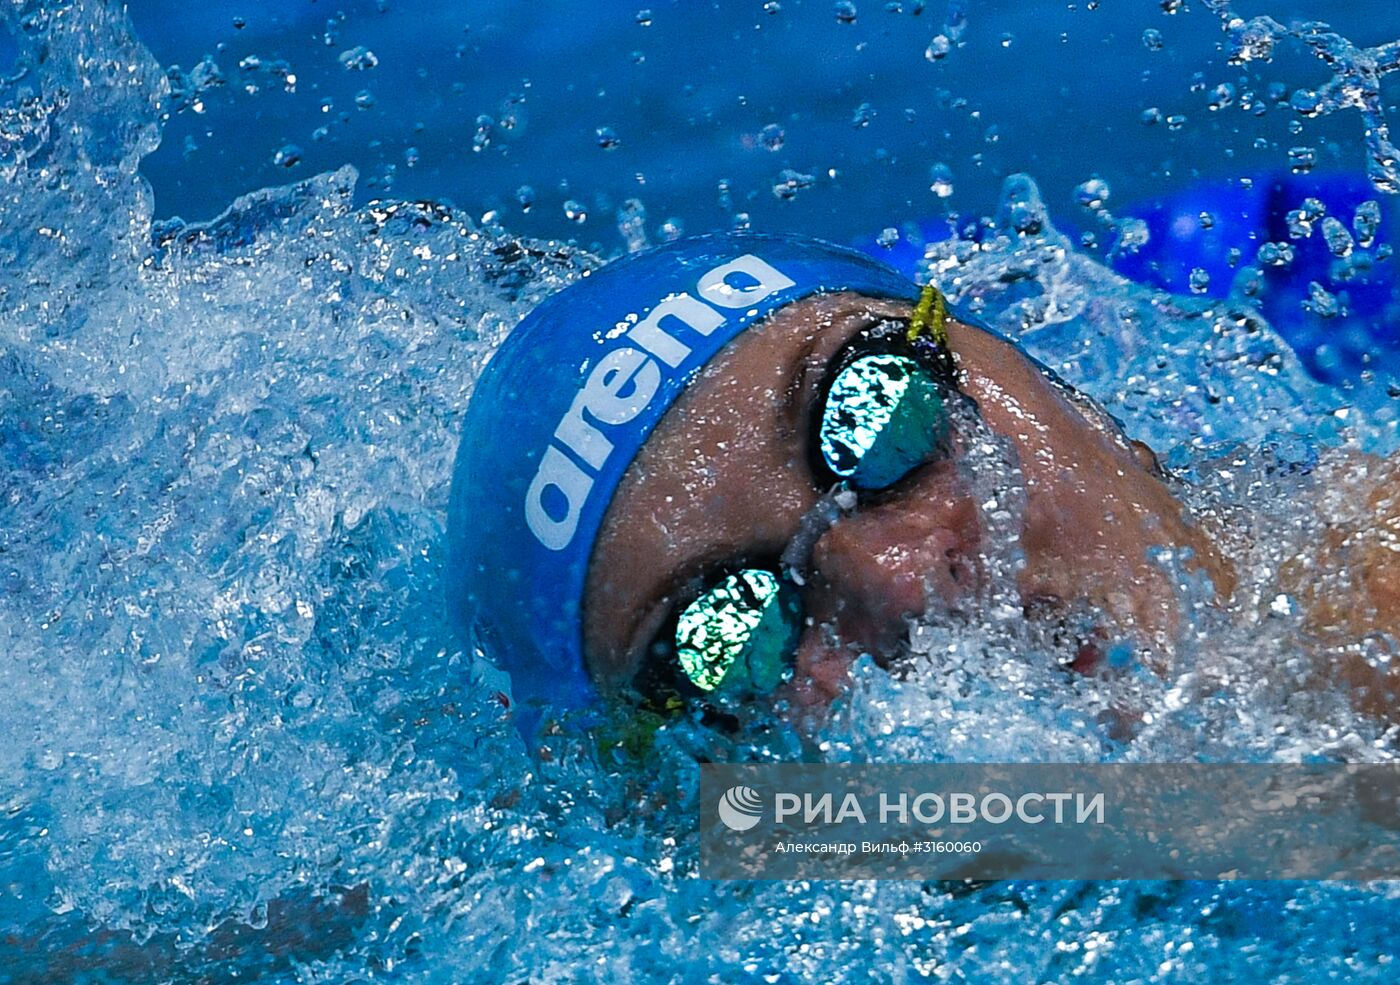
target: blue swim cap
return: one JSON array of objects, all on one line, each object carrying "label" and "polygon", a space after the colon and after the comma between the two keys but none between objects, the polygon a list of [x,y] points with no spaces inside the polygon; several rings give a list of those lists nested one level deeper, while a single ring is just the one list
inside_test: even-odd
[{"label": "blue swim cap", "polygon": [[468,407],[455,465],[449,509],[448,599],[454,619],[510,673],[516,701],[543,701],[561,710],[586,706],[597,698],[583,656],[581,605],[591,553],[610,500],[632,460],[660,419],[706,363],[734,337],[794,300],[821,292],[850,291],[873,297],[915,300],[919,290],[907,277],[859,252],[818,241],[778,235],[720,234],[690,238],[623,258],[585,277],[542,303],[513,330],[484,368]]}]

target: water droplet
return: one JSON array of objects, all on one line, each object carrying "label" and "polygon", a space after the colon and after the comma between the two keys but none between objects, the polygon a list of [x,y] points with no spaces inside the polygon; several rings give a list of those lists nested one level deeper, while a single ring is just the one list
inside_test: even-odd
[{"label": "water droplet", "polygon": [[778,151],[783,145],[785,141],[785,133],[782,127],[776,124],[768,124],[762,128],[759,137],[762,144],[768,151]]},{"label": "water droplet", "polygon": [[894,227],[885,227],[877,237],[876,241],[878,245],[886,249],[892,248],[899,240],[899,231]]},{"label": "water droplet", "polygon": [[939,34],[932,39],[925,52],[926,60],[935,61],[943,59],[950,52],[952,44],[949,38],[943,34]]},{"label": "water droplet", "polygon": [[286,168],[291,168],[300,163],[303,155],[302,149],[294,144],[287,144],[277,150],[274,156],[274,164]]},{"label": "water droplet", "polygon": [[1111,193],[1108,183],[1099,177],[1093,177],[1079,185],[1075,192],[1077,200],[1081,206],[1091,210],[1099,210],[1104,206]]},{"label": "water droplet", "polygon": [[1356,232],[1359,243],[1363,248],[1369,248],[1373,243],[1381,222],[1381,210],[1378,202],[1374,200],[1369,200],[1360,204],[1356,209],[1353,220],[1353,227]]},{"label": "water droplet", "polygon": [[1337,297],[1315,280],[1309,283],[1309,299],[1303,303],[1304,308],[1311,311],[1320,317],[1329,319],[1335,317],[1341,313],[1341,305]]},{"label": "water droplet", "polygon": [[1115,252],[1122,255],[1134,255],[1150,242],[1151,236],[1150,228],[1145,220],[1134,218],[1127,218],[1118,223],[1118,238],[1114,248]]},{"label": "water droplet", "polygon": [[612,128],[608,127],[599,127],[595,131],[598,146],[604,150],[612,150],[616,148],[620,145],[620,139]]},{"label": "water droplet", "polygon": [[566,218],[576,223],[582,223],[586,221],[587,217],[587,213],[585,208],[580,202],[570,199],[564,202],[563,207],[564,214]]},{"label": "water droplet", "polygon": [[643,8],[637,12],[635,19],[637,24],[643,27],[649,27],[653,22],[653,17],[652,10],[648,8]]},{"label": "water droplet", "polygon": [[233,29],[240,30],[245,28],[247,24],[246,18],[239,16],[235,16],[232,21]]},{"label": "water droplet", "polygon": [[1207,211],[1201,211],[1198,216],[1198,224],[1201,229],[1206,230],[1213,228],[1216,222],[1216,217],[1211,213]]},{"label": "water droplet", "polygon": [[631,198],[626,200],[618,210],[616,218],[617,227],[629,252],[637,252],[647,247],[648,243],[645,230],[646,210],[640,199]]},{"label": "water droplet", "polygon": [[479,153],[490,146],[494,134],[495,122],[490,116],[484,114],[477,116],[472,143],[472,150]]},{"label": "water droplet", "polygon": [[1209,274],[1204,268],[1196,267],[1191,270],[1188,281],[1191,292],[1195,294],[1203,294],[1208,291],[1211,279]]},{"label": "water droplet", "polygon": [[1164,41],[1162,33],[1158,30],[1154,29],[1146,29],[1142,35],[1142,42],[1145,48],[1150,51],[1158,51],[1162,49],[1164,45]]},{"label": "water droplet", "polygon": [[1305,117],[1315,117],[1323,111],[1323,100],[1317,91],[1309,89],[1301,88],[1293,93],[1289,101],[1290,105],[1296,112]]},{"label": "water droplet", "polygon": [[534,189],[529,185],[522,185],[515,191],[515,197],[517,202],[520,206],[522,211],[528,213],[534,204],[536,197]]},{"label": "water droplet", "polygon": [[413,146],[409,146],[405,150],[404,154],[406,166],[410,168],[416,167],[420,160],[420,154],[419,149]]},{"label": "water droplet", "polygon": [[672,242],[680,238],[684,233],[684,228],[682,220],[676,217],[672,217],[663,221],[659,228],[658,233],[659,237],[665,242]]},{"label": "water droplet", "polygon": [[1140,120],[1144,125],[1151,126],[1160,123],[1163,119],[1161,111],[1155,107],[1150,107],[1142,111],[1140,116]]},{"label": "water droplet", "polygon": [[347,71],[361,71],[375,68],[379,63],[377,56],[365,46],[359,46],[342,52],[338,57],[340,63]]},{"label": "water droplet", "polygon": [[857,8],[855,3],[850,0],[840,0],[835,5],[835,15],[838,22],[847,24],[854,23],[857,19]]},{"label": "water droplet", "polygon": [[1332,255],[1338,257],[1347,257],[1352,254],[1354,247],[1354,241],[1350,233],[1342,222],[1334,217],[1328,217],[1323,220],[1322,227],[1323,236]]},{"label": "water droplet", "polygon": [[1014,42],[1014,35],[1009,32],[1005,32],[1000,35],[999,40],[1000,46],[1004,48],[1010,48]]},{"label": "water droplet", "polygon": [[1174,15],[1181,11],[1185,5],[1185,0],[1160,0],[1160,7],[1165,14]]},{"label": "water droplet", "polygon": [[354,98],[355,103],[357,107],[362,110],[367,110],[375,105],[375,98],[372,92],[368,88],[358,92]]},{"label": "water droplet", "polygon": [[1207,104],[1210,111],[1217,111],[1233,104],[1236,97],[1236,89],[1231,83],[1221,83],[1211,90]]},{"label": "water droplet", "polygon": [[763,10],[770,15],[775,15],[781,12],[781,3],[777,0],[766,0],[763,6]]},{"label": "water droplet", "polygon": [[1275,242],[1267,242],[1260,246],[1257,256],[1258,261],[1263,265],[1277,267],[1283,267],[1293,263],[1295,252],[1291,244]]},{"label": "water droplet", "polygon": [[798,192],[811,186],[814,182],[814,176],[809,174],[803,174],[792,169],[784,169],[779,176],[779,181],[775,183],[772,189],[774,195],[781,200],[790,200],[795,197]]},{"label": "water droplet", "polygon": [[943,163],[937,163],[930,167],[930,189],[938,198],[948,198],[954,193],[953,173],[950,167]]},{"label": "water droplet", "polygon": [[1296,174],[1310,173],[1316,165],[1316,149],[1308,146],[1298,146],[1289,149],[1288,154],[1291,171]]},{"label": "water droplet", "polygon": [[1174,114],[1166,118],[1166,122],[1169,130],[1178,131],[1184,127],[1187,121],[1186,115],[1181,114]]},{"label": "water droplet", "polygon": [[859,105],[854,112],[852,119],[852,125],[858,129],[867,127],[876,115],[876,112],[870,103],[866,102]]}]

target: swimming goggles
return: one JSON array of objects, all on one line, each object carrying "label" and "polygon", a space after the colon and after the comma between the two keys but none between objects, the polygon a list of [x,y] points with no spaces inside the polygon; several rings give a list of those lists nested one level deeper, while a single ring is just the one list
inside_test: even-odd
[{"label": "swimming goggles", "polygon": [[805,557],[838,514],[832,502],[854,503],[858,495],[890,488],[920,466],[947,456],[951,402],[959,396],[957,373],[948,342],[946,300],[932,285],[925,288],[910,320],[885,320],[855,336],[830,362],[811,420],[811,467],[817,485],[833,490],[815,510],[829,514],[799,533],[778,564],[768,567],[738,567],[724,571],[668,620],[632,685],[647,707],[659,713],[673,713],[698,700],[713,715],[727,717],[717,706],[771,692],[790,675],[804,620],[800,589]]}]

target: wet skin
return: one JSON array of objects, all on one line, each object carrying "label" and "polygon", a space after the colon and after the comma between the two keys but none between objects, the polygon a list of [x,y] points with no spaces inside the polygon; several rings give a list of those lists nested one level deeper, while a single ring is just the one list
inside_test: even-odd
[{"label": "wet skin", "polygon": [[[606,689],[627,685],[669,614],[688,602],[721,565],[775,561],[797,531],[801,519],[826,491],[814,484],[809,448],[812,414],[830,360],[852,336],[883,318],[909,318],[910,305],[846,294],[814,297],[788,306],[730,343],[668,412],[628,470],[610,506],[591,563],[585,598],[585,646],[591,674]],[[1147,556],[1153,546],[1188,547],[1223,597],[1235,582],[1229,565],[1160,479],[1148,448],[1125,440],[1106,417],[1070,401],[1013,344],[976,328],[950,321],[950,344],[959,365],[961,390],[974,399],[988,428],[1010,439],[1022,471],[1027,505],[1020,537],[1027,561],[1018,579],[1023,600],[1036,608],[1083,599],[1162,655],[1169,654],[1177,615],[1170,580]],[[890,653],[907,639],[908,617],[966,603],[978,579],[978,514],[958,458],[968,435],[954,433],[952,458],[923,466],[834,524],[816,544],[803,593],[807,618],[788,695],[799,704],[819,704],[840,692],[855,653]]]}]

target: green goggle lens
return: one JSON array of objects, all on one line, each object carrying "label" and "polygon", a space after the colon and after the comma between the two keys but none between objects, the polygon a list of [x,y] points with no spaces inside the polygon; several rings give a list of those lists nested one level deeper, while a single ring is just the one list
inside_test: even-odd
[{"label": "green goggle lens", "polygon": [[880,489],[891,485],[936,454],[948,431],[948,413],[941,389],[931,373],[913,357],[896,354],[870,354],[855,359],[838,373],[828,389],[819,427],[819,445],[824,462],[833,473],[859,489]]},{"label": "green goggle lens", "polygon": [[799,605],[793,589],[771,572],[761,569],[745,569],[725,578],[690,605],[679,616],[676,629],[677,660],[688,681],[705,693],[717,690],[769,692],[785,677],[800,633]]}]

